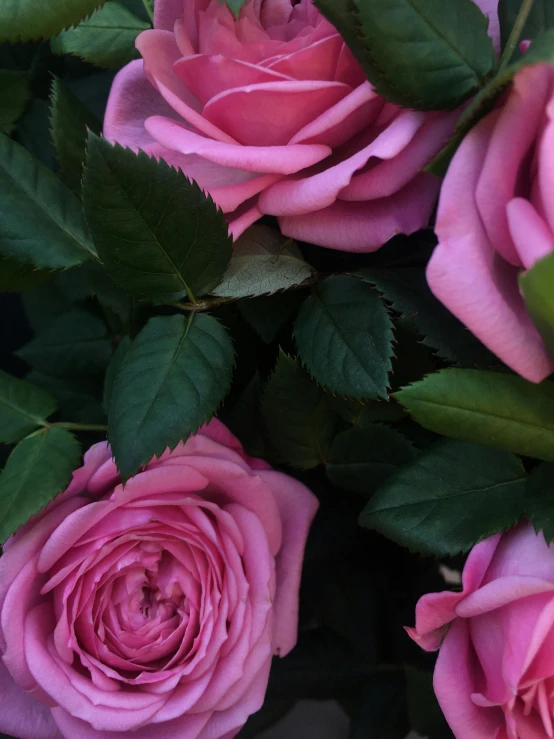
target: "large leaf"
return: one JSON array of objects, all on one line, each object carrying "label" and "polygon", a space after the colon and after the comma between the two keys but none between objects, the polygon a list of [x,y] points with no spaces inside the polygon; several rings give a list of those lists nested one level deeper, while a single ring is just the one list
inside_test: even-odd
[{"label": "large leaf", "polygon": [[51,124],[52,135],[60,176],[72,191],[80,197],[87,136],[87,128],[96,133],[100,133],[101,127],[100,122],[90,111],[71,91],[59,78],[54,77],[52,85]]},{"label": "large leaf", "polygon": [[514,525],[522,515],[524,509],[525,471],[518,458],[505,452],[459,441],[441,440],[408,465],[404,466],[391,476],[370,500],[360,517],[362,526],[375,529],[397,543],[419,552],[439,556],[453,555],[469,549],[480,540]]},{"label": "large leaf", "polygon": [[111,69],[119,69],[133,59],[139,56],[135,46],[136,37],[142,31],[150,28],[150,24],[143,21],[138,18],[120,3],[109,0],[89,18],[81,22],[77,27],[64,31],[50,41],[52,50],[55,54],[72,54],[100,67]]},{"label": "large leaf", "polygon": [[488,22],[473,0],[352,0],[358,14],[359,30],[369,61],[369,78],[376,90],[390,101],[404,106],[424,110],[454,108],[477,91],[493,73],[496,66],[496,58],[491,40],[487,34]]},{"label": "large leaf", "polygon": [[388,375],[391,368],[392,344],[393,339],[392,322],[383,301],[372,287],[353,276],[342,275],[329,277],[313,289],[311,297],[304,304],[295,324],[294,333],[300,357],[309,371],[318,382],[337,394],[359,398],[387,397]]},{"label": "large leaf", "polygon": [[135,339],[125,355],[113,387],[109,416],[109,437],[118,467],[125,480],[136,473],[141,465],[160,455],[168,448],[172,449],[210,419],[224,398],[230,385],[234,358],[234,352],[231,340],[224,328],[212,316],[192,314],[187,320],[182,315],[152,318]]},{"label": "large leaf", "polygon": [[83,262],[95,254],[79,201],[73,194],[51,171],[38,161],[25,149],[3,134],[0,134],[0,254],[42,268],[56,269],[69,267]]},{"label": "large leaf", "polygon": [[72,473],[79,463],[80,453],[79,443],[67,430],[56,427],[51,427],[41,431],[19,443],[12,452],[4,468],[0,474],[0,542],[3,542],[32,516],[36,514],[67,486],[71,479]]},{"label": "large leaf", "polygon": [[16,442],[46,423],[46,419],[57,410],[57,404],[54,398],[48,393],[27,382],[18,379],[0,370],[0,443],[11,443]]},{"label": "large leaf", "polygon": [[424,338],[423,343],[436,350],[439,356],[449,361],[458,362],[471,366],[479,365],[486,366],[500,363],[473,335],[470,331],[437,300],[431,292],[426,281],[424,269],[409,267],[391,269],[363,269],[358,273],[364,280],[375,286],[391,305],[393,310],[402,316],[412,317],[419,332]]},{"label": "large leaf", "polygon": [[422,426],[439,434],[482,444],[548,461],[554,461],[554,383],[545,382],[537,386],[515,375],[474,370],[448,369],[429,376],[418,382],[395,393],[395,397]]},{"label": "large leaf", "polygon": [[0,41],[10,41],[35,39],[40,37],[47,38],[70,26],[74,25],[94,11],[103,4],[104,0],[50,0],[46,2],[42,0],[2,0],[0,31]]},{"label": "large leaf", "polygon": [[80,374],[93,374],[103,372],[107,366],[112,352],[112,347],[107,335],[107,328],[102,320],[86,312],[77,310],[62,315],[54,320],[30,342],[16,353],[37,370],[56,377],[71,377]]},{"label": "large leaf", "polygon": [[28,83],[28,76],[25,72],[8,70],[0,70],[0,99],[2,103],[0,107],[0,132],[10,134],[14,127],[16,122],[23,112],[25,108],[29,94]]},{"label": "large leaf", "polygon": [[100,258],[116,284],[133,295],[162,302],[173,302],[187,295],[192,300],[198,295],[210,291],[220,282],[231,257],[231,242],[226,221],[222,213],[197,185],[162,160],[158,162],[141,151],[138,155],[118,145],[114,146],[90,133],[88,144],[87,162],[83,184],[83,201],[86,215]]},{"label": "large leaf", "polygon": [[238,239],[233,248],[233,256],[221,283],[213,292],[216,296],[239,298],[267,294],[286,289],[300,284],[311,276],[313,272],[312,268],[303,260],[298,248],[295,244],[273,229],[263,225],[254,225]]},{"label": "large leaf", "polygon": [[537,531],[542,531],[548,543],[554,541],[554,463],[543,463],[532,470],[527,480],[526,497],[526,516],[531,519]]},{"label": "large leaf", "polygon": [[412,461],[416,455],[416,451],[410,442],[396,430],[379,424],[357,427],[347,430],[335,437],[330,449],[326,470],[327,476],[335,486],[347,489],[368,496],[372,493],[401,465]]},{"label": "large leaf", "polygon": [[298,361],[281,352],[274,372],[269,381],[264,394],[262,405],[262,411],[270,440],[286,464],[302,469],[307,469],[315,467],[326,460],[330,443],[335,430],[335,421],[323,392],[302,368]]},{"label": "large leaf", "polygon": [[[535,38],[542,32],[554,26],[554,5],[551,0],[534,0],[528,17],[519,40],[531,40]],[[522,0],[499,0],[498,7],[498,11],[503,47],[506,44],[522,5]]]},{"label": "large leaf", "polygon": [[532,269],[521,274],[519,281],[521,290],[528,310],[534,322],[542,336],[550,352],[554,357],[554,253],[552,253],[534,265]]}]

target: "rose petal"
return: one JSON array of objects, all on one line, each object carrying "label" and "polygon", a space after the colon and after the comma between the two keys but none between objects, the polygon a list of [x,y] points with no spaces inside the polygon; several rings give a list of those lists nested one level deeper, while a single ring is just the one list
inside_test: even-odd
[{"label": "rose petal", "polygon": [[0,731],[10,736],[19,737],[19,739],[61,739],[61,735],[53,720],[50,710],[35,700],[31,694],[26,692],[16,684],[0,658]]},{"label": "rose petal", "polygon": [[523,198],[515,198],[507,204],[507,215],[510,232],[518,255],[525,269],[531,269],[537,261],[549,255],[554,249],[554,236],[549,227],[539,215],[531,203]]}]

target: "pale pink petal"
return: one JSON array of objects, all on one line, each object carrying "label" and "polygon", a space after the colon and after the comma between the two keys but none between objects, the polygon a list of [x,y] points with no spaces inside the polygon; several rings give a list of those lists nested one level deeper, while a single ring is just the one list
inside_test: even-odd
[{"label": "pale pink petal", "polygon": [[292,174],[315,164],[328,156],[331,152],[330,148],[322,145],[273,146],[267,147],[233,145],[208,139],[175,122],[163,117],[154,116],[146,120],[146,129],[162,145],[185,154],[195,154],[218,164],[257,173]]},{"label": "pale pink petal", "polygon": [[[237,209],[241,204],[258,194],[281,179],[281,175],[270,174],[252,178],[245,182],[224,187],[209,188],[209,193],[216,204],[221,208],[224,213],[231,213]],[[253,220],[257,220],[262,215],[260,214]]]},{"label": "pale pink petal", "polygon": [[488,239],[475,203],[474,194],[483,162],[498,115],[494,112],[481,121],[467,136],[456,154],[443,183],[436,227],[439,243],[432,256],[427,269],[428,284],[435,296],[471,330],[485,345],[514,370],[529,380],[539,382],[551,373],[554,363],[546,351],[541,338],[528,315],[517,285],[518,272],[497,254]]},{"label": "pale pink petal", "polygon": [[0,732],[21,739],[61,739],[61,735],[53,720],[50,709],[36,701],[31,694],[26,692],[16,684],[0,658]]},{"label": "pale pink petal", "polygon": [[282,56],[277,60],[268,65],[268,68],[299,80],[334,80],[340,53],[344,44],[342,39],[338,34],[320,40],[304,49]]},{"label": "pale pink petal", "polygon": [[294,216],[313,213],[333,204],[341,191],[349,185],[354,173],[367,165],[371,158],[382,159],[390,159],[397,156],[409,143],[419,128],[423,125],[425,118],[423,113],[407,111],[397,117],[390,126],[369,144],[356,153],[337,164],[327,167],[316,174],[295,179],[284,180],[269,188],[260,197],[259,206],[263,213],[278,216]]},{"label": "pale pink petal", "polygon": [[261,83],[291,80],[288,76],[262,67],[238,60],[231,59],[220,55],[195,55],[179,59],[173,66],[174,71],[192,93],[204,104],[221,93],[234,88],[240,88]]},{"label": "pale pink petal", "polygon": [[339,82],[303,81],[286,81],[264,82],[222,92],[211,99],[204,108],[203,117],[229,135],[235,140],[248,146],[273,147],[285,146],[298,131],[331,107],[335,105],[351,91],[349,87]]},{"label": "pale pink petal", "polygon": [[197,130],[203,134],[216,140],[231,143],[235,143],[234,139],[206,120],[200,111],[201,105],[188,90],[173,70],[173,65],[180,57],[180,52],[173,33],[166,31],[148,30],[143,32],[137,37],[136,45],[144,60],[144,70],[146,75],[172,109]]},{"label": "pale pink petal", "polygon": [[538,533],[528,521],[524,521],[500,537],[499,543],[485,577],[484,582],[489,582],[498,578],[516,575],[531,576],[542,579],[547,582],[554,583],[554,546],[547,545],[542,532]]},{"label": "pale pink petal", "polygon": [[434,674],[434,689],[441,708],[454,734],[462,739],[483,739],[494,736],[496,731],[504,722],[503,714],[500,708],[483,708],[476,705],[470,696],[478,691],[480,669],[476,662],[474,653],[470,642],[468,622],[458,618],[451,626],[444,640],[438,657]]},{"label": "pale pink petal", "polygon": [[518,255],[525,269],[531,269],[537,261],[549,255],[554,249],[554,236],[550,228],[541,217],[530,202],[521,198],[515,198],[507,204],[507,215],[510,232]]},{"label": "pale pink petal", "polygon": [[[538,180],[542,203],[551,229],[554,230],[554,206],[552,202],[552,194],[554,191],[554,156],[553,152],[554,142],[554,104],[552,98],[546,108],[548,123],[545,128],[539,144],[538,157]],[[548,68],[551,75],[552,74],[550,65],[542,65]]]},{"label": "pale pink petal", "polygon": [[532,576],[515,575],[496,579],[484,585],[474,592],[464,596],[455,608],[456,615],[465,618],[470,618],[501,607],[516,600],[537,594],[554,591],[554,584]]},{"label": "pale pink petal", "polygon": [[240,208],[228,216],[229,226],[229,231],[234,241],[235,241],[252,225],[263,216],[256,202],[243,209]]},{"label": "pale pink petal", "polygon": [[173,30],[176,20],[184,15],[185,0],[156,0],[154,7],[154,24],[155,28],[169,31]]},{"label": "pale pink petal", "polygon": [[406,186],[389,198],[380,199],[366,203],[338,201],[323,210],[296,216],[287,216],[279,219],[282,233],[288,237],[330,248],[352,252],[373,252],[397,234],[409,234],[427,226],[439,191],[440,181],[433,175],[422,173]]},{"label": "pale pink petal", "polygon": [[274,608],[275,625],[273,647],[275,654],[284,657],[291,651],[297,642],[299,592],[303,561],[303,557],[309,530],[319,506],[317,498],[302,484],[294,478],[272,470],[258,472],[271,488],[280,511],[283,528],[283,542],[276,561],[277,567],[277,592]]},{"label": "pale pink petal", "polygon": [[489,242],[504,259],[517,266],[521,265],[511,237],[505,207],[518,194],[516,187],[530,187],[531,181],[520,182],[520,172],[530,148],[538,133],[552,77],[548,65],[531,65],[523,69],[516,75],[511,91],[503,108],[492,117],[488,117],[487,131],[491,121],[495,121],[494,132],[479,164],[481,169],[475,188],[477,208],[482,219]]}]

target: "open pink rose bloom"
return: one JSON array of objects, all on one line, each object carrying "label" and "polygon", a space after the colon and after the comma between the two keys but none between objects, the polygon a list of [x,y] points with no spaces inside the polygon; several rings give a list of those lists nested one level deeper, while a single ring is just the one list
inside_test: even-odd
[{"label": "open pink rose bloom", "polygon": [[[136,44],[144,60],[133,61],[117,75],[107,108],[103,134],[110,140],[163,159],[197,181],[226,213],[235,238],[264,214],[277,216],[284,235],[327,247],[354,252],[376,250],[397,233],[411,233],[427,225],[438,195],[440,178],[421,172],[452,133],[457,114],[413,112],[390,104],[374,92],[359,65],[334,27],[322,16],[310,0],[249,0],[236,21],[227,6],[219,0],[156,0],[154,29],[141,33]],[[496,7],[496,0],[480,0],[484,10]]]},{"label": "open pink rose bloom", "polygon": [[554,370],[554,362],[527,312],[518,284],[518,275],[554,250],[554,67],[545,63],[522,69],[499,107],[483,119],[464,139],[444,179],[437,217],[436,230],[439,240],[428,267],[427,278],[432,291],[475,335],[509,366],[528,380],[540,382]]},{"label": "open pink rose bloom", "polygon": [[542,534],[537,534],[530,523],[522,523],[516,529],[492,537],[475,546],[468,558],[463,573],[463,592],[431,593],[420,599],[416,611],[416,627],[407,631],[426,651],[440,649],[434,676],[434,689],[444,714],[457,739],[545,739],[554,735],[554,701],[552,688],[554,676],[554,547],[547,545]]},{"label": "open pink rose bloom", "polygon": [[213,421],[195,436],[151,463],[123,487],[106,443],[91,447],[67,491],[9,541],[0,560],[0,649],[0,731],[25,739],[112,739],[128,731],[137,739],[230,739],[263,703],[272,656],[287,654],[296,643],[300,573],[307,534],[318,504],[316,499],[301,483],[244,454],[238,441],[219,421]]}]

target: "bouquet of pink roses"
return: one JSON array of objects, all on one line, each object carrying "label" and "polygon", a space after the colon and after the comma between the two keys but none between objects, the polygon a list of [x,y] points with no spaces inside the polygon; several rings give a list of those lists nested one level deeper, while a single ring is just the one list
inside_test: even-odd
[{"label": "bouquet of pink roses", "polygon": [[319,739],[329,709],[338,720],[331,739],[552,739],[554,735],[554,346],[554,0],[48,0],[3,0],[0,4],[0,281],[2,316],[0,410],[0,735],[20,739],[288,739],[297,706],[311,707],[313,717],[298,735]]}]

